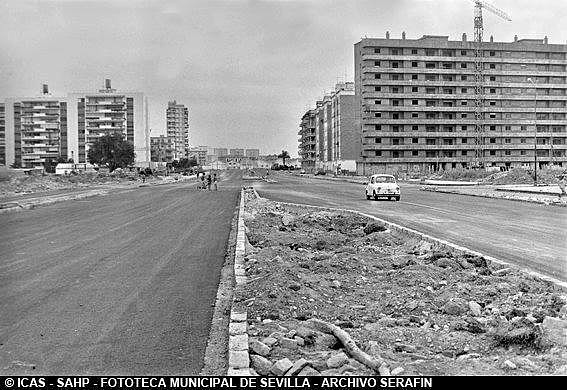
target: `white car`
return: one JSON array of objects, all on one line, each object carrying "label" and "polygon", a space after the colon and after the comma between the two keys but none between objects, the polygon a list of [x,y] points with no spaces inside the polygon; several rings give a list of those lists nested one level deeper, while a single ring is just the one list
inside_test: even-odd
[{"label": "white car", "polygon": [[381,197],[386,197],[391,200],[392,198],[399,202],[400,198],[400,188],[394,176],[386,174],[375,174],[370,177],[369,181],[366,185],[365,191],[367,200],[369,200],[373,197],[376,201]]}]

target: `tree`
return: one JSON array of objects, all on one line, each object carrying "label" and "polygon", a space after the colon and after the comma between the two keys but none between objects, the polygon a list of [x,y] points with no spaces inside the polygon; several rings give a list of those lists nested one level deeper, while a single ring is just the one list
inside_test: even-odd
[{"label": "tree", "polygon": [[124,139],[123,135],[119,134],[109,134],[100,137],[92,144],[88,152],[88,162],[100,166],[107,166],[111,172],[118,168],[124,168],[133,164],[135,156],[133,144]]},{"label": "tree", "polygon": [[281,151],[283,152],[278,155],[278,158],[281,158],[284,166],[286,166],[285,162],[286,160],[286,159],[290,158],[290,156],[288,152],[284,150]]}]

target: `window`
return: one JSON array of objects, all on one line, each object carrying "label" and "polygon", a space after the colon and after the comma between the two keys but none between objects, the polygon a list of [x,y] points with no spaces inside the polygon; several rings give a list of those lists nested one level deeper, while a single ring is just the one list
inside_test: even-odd
[{"label": "window", "polygon": [[381,91],[381,87],[380,86],[376,86],[375,89],[375,91],[380,92]]},{"label": "window", "polygon": [[496,69],[495,64],[490,64],[489,67],[491,69],[495,69],[495,67]]},{"label": "window", "polygon": [[395,125],[396,126],[392,126],[392,132],[399,132],[399,126]]},{"label": "window", "polygon": [[461,118],[467,118],[467,114],[466,113],[462,113],[464,114],[461,114]]},{"label": "window", "polygon": [[413,144],[417,144],[418,142],[418,138],[412,138],[412,142]]},{"label": "window", "polygon": [[494,101],[490,101],[489,105],[491,106],[495,106],[496,104],[496,102]]},{"label": "window", "polygon": [[375,74],[375,79],[380,79],[381,77],[381,75],[379,74]]},{"label": "window", "polygon": [[392,115],[392,119],[399,119],[399,114],[397,113],[393,113]]},{"label": "window", "polygon": [[375,54],[379,54],[380,52],[380,48],[374,48],[374,52]]},{"label": "window", "polygon": [[398,80],[399,76],[396,74],[392,74],[390,77],[391,80]]},{"label": "window", "polygon": [[381,156],[382,154],[382,152],[380,151],[375,151],[375,156]]},{"label": "window", "polygon": [[511,139],[509,138],[505,138],[505,143],[509,144],[510,142],[511,144]]},{"label": "window", "polygon": [[526,151],[525,150],[521,150],[523,151],[520,151],[520,155],[525,156],[526,155]]},{"label": "window", "polygon": [[490,113],[489,116],[489,118],[494,119],[496,118],[496,114],[494,113]]},{"label": "window", "polygon": [[416,62],[412,62],[412,67],[415,67],[413,68],[418,67],[418,63]]},{"label": "window", "polygon": [[490,138],[490,141],[488,141],[492,144],[495,144],[496,142],[496,138]]},{"label": "window", "polygon": [[412,113],[412,118],[418,118],[418,113]]},{"label": "window", "polygon": [[426,145],[435,145],[436,140],[434,139],[426,139]]},{"label": "window", "polygon": [[392,92],[395,93],[399,93],[399,88],[397,87],[392,87]]},{"label": "window", "polygon": [[393,138],[392,141],[392,145],[400,145],[400,140],[396,138]]},{"label": "window", "polygon": [[418,151],[412,151],[412,156],[418,156]]},{"label": "window", "polygon": [[466,81],[467,80],[467,76],[466,75],[462,75],[461,78],[462,81]]},{"label": "window", "polygon": [[381,113],[380,112],[376,112],[374,115],[375,117],[380,118],[381,117]]},{"label": "window", "polygon": [[375,138],[375,143],[379,143],[377,144],[381,143],[381,138]]},{"label": "window", "polygon": [[392,158],[399,158],[400,156],[400,152],[396,151],[393,151],[392,154]]},{"label": "window", "polygon": [[436,68],[436,64],[434,63],[426,63],[426,69],[432,69]]},{"label": "window", "polygon": [[490,156],[495,156],[496,155],[496,151],[492,150],[490,152]]},{"label": "window", "polygon": [[493,125],[492,125],[489,127],[490,131],[495,131],[496,129],[497,128]]},{"label": "window", "polygon": [[507,125],[505,127],[506,132],[507,131],[511,131],[511,126]]},{"label": "window", "polygon": [[462,156],[466,156],[467,155],[467,151],[462,151],[461,155],[462,153]]},{"label": "window", "polygon": [[417,80],[418,79],[418,75],[414,74],[413,76],[412,74],[412,80]]},{"label": "window", "polygon": [[466,101],[461,101],[461,105],[463,106],[467,106],[468,102]]},{"label": "window", "polygon": [[418,131],[418,126],[416,125],[412,125],[412,131]]},{"label": "window", "polygon": [[464,131],[468,130],[467,129],[467,127],[468,126],[465,125],[461,126],[461,130]]},{"label": "window", "polygon": [[462,138],[461,141],[462,144],[467,144],[467,138]]},{"label": "window", "polygon": [[375,125],[375,130],[381,130],[381,125]]},{"label": "window", "polygon": [[490,56],[495,56],[495,52],[494,51],[490,51],[490,55],[489,53]]},{"label": "window", "polygon": [[399,106],[400,104],[399,105],[400,101],[398,100],[393,100],[392,103],[393,106]]},{"label": "window", "polygon": [[399,63],[397,62],[393,62],[392,64],[392,68],[397,68],[399,67]]},{"label": "window", "polygon": [[380,67],[380,61],[375,61],[374,64],[375,66]]},{"label": "window", "polygon": [[411,52],[412,55],[417,55],[418,54],[418,50],[416,49],[412,49]]},{"label": "window", "polygon": [[461,93],[467,93],[467,88],[461,88]]},{"label": "window", "polygon": [[461,63],[461,68],[467,68],[467,64],[465,63]]},{"label": "window", "polygon": [[426,49],[425,51],[425,55],[428,56],[432,56],[436,55],[436,51],[433,49]]},{"label": "window", "polygon": [[398,55],[399,53],[398,49],[391,49],[391,54],[394,55]]},{"label": "window", "polygon": [[495,94],[496,93],[496,89],[492,88],[491,87],[490,92],[491,94]]},{"label": "window", "polygon": [[520,129],[522,130],[520,131],[526,131],[527,128],[526,125],[521,125]]},{"label": "window", "polygon": [[412,100],[412,105],[418,105],[418,100]]},{"label": "window", "polygon": [[412,87],[412,92],[415,92],[413,93],[418,92],[418,87]]},{"label": "window", "polygon": [[375,99],[374,104],[379,105],[381,104],[381,100],[376,100]]},{"label": "window", "polygon": [[490,81],[496,81],[496,77],[494,76],[490,76]]},{"label": "window", "polygon": [[467,55],[467,51],[465,50],[461,50],[461,54],[462,56],[466,56]]}]

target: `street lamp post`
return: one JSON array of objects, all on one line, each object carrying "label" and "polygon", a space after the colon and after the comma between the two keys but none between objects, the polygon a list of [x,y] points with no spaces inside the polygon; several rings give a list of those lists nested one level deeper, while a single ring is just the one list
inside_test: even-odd
[{"label": "street lamp post", "polygon": [[534,186],[537,186],[537,92],[534,80],[531,78],[526,79],[533,85],[534,89]]}]

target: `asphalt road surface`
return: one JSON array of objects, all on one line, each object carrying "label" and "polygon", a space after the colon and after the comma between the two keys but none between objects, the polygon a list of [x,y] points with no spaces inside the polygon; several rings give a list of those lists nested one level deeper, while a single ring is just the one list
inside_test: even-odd
[{"label": "asphalt road surface", "polygon": [[239,197],[241,182],[240,173],[227,173],[218,192],[198,191],[192,183],[177,184],[118,191],[105,196],[60,203],[24,212],[0,215],[0,375],[19,374],[64,374],[194,375],[200,372],[211,322],[214,303],[232,220]]},{"label": "asphalt road surface", "polygon": [[260,195],[273,200],[351,209],[363,212],[469,248],[494,257],[541,273],[567,282],[567,208],[549,206],[513,201],[420,191],[418,186],[401,184],[401,201],[397,202],[388,200],[372,201],[365,200],[364,185],[294,176],[284,173],[270,176],[278,183],[257,182],[254,184]]}]

